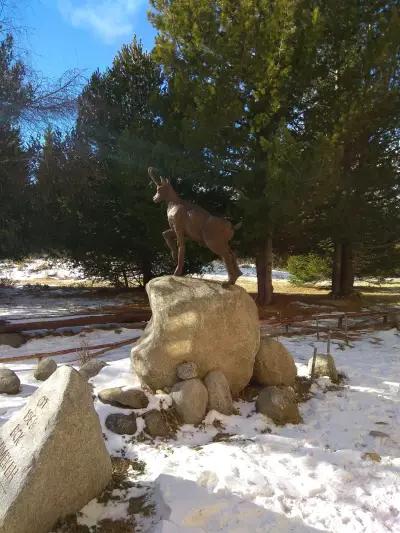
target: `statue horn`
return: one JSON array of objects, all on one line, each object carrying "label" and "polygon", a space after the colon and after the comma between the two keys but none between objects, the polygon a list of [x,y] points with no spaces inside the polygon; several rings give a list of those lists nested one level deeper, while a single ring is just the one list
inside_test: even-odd
[{"label": "statue horn", "polygon": [[148,172],[149,176],[153,182],[157,185],[159,185],[159,183],[157,180],[158,172],[156,168],[152,167],[148,167]]}]

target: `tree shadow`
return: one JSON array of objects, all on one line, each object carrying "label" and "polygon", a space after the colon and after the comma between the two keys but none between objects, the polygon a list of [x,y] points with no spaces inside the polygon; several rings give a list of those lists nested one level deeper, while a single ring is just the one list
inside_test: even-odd
[{"label": "tree shadow", "polygon": [[155,481],[155,495],[157,500],[162,522],[154,527],[153,533],[172,530],[177,531],[211,532],[242,533],[249,532],[282,531],[294,533],[317,533],[323,531],[314,527],[307,525],[299,518],[289,518],[284,515],[264,508],[250,501],[240,498],[228,491],[211,492],[199,484],[189,480],[166,474],[161,474]]}]

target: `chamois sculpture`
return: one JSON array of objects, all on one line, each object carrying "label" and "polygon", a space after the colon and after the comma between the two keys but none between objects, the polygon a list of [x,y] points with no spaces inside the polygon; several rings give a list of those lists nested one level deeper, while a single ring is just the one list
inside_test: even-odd
[{"label": "chamois sculpture", "polygon": [[239,225],[233,226],[228,220],[214,216],[201,207],[180,198],[173,188],[168,179],[159,176],[156,168],[148,167],[148,174],[157,187],[157,191],[152,200],[157,203],[167,201],[167,215],[170,229],[163,232],[163,236],[171,252],[173,258],[177,263],[174,275],[179,276],[183,274],[185,251],[185,238],[188,238],[206,247],[221,258],[225,263],[228,273],[228,285],[233,285],[242,273],[238,267],[236,258],[229,245],[235,230]]}]

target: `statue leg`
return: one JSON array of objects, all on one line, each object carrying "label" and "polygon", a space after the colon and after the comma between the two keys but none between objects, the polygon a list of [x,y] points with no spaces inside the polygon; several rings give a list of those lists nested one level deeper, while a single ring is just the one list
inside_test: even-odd
[{"label": "statue leg", "polygon": [[207,247],[224,261],[228,274],[228,281],[225,285],[233,285],[242,273],[238,267],[236,257],[232,250],[231,250],[227,241],[223,239],[213,238],[207,238],[207,235],[203,235],[204,241]]},{"label": "statue leg", "polygon": [[176,235],[174,230],[170,229],[163,232],[162,234],[171,252],[172,258],[173,258],[176,263],[178,259],[178,250],[176,240]]},{"label": "statue leg", "polygon": [[183,274],[184,261],[185,253],[185,244],[184,235],[182,234],[178,234],[177,236],[178,248],[178,263],[174,273],[174,275],[179,276]]},{"label": "statue leg", "polygon": [[225,263],[228,273],[228,280],[227,285],[234,285],[236,281],[242,274],[238,266],[237,262],[236,257],[232,250],[228,247],[225,253],[220,255]]}]

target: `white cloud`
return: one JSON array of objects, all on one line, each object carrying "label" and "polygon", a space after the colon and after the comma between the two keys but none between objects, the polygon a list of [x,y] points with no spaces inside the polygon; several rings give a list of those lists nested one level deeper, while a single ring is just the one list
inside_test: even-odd
[{"label": "white cloud", "polygon": [[116,38],[131,35],[134,29],[133,18],[145,0],[59,0],[58,4],[60,10],[63,15],[74,27],[89,28],[102,38],[107,43],[113,42]]}]

